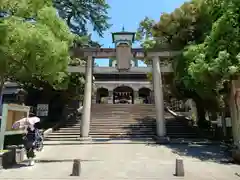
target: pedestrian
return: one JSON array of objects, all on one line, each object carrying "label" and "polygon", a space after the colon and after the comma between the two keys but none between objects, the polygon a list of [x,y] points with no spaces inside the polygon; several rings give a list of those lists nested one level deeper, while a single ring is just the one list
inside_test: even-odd
[{"label": "pedestrian", "polygon": [[40,125],[40,118],[39,118],[32,113],[30,113],[28,117],[25,117],[15,122],[14,123],[12,126],[13,129],[20,129],[25,128],[25,133],[23,138],[23,142],[26,152],[27,157],[29,161],[29,165],[34,165],[34,159],[35,155],[34,150],[41,151],[43,147],[43,137],[39,130],[38,126]]},{"label": "pedestrian", "polygon": [[[29,165],[32,166],[34,165],[35,152],[34,152],[36,148],[37,143],[38,139],[39,141],[40,135],[39,131],[37,127],[39,123],[37,123],[33,125],[32,124],[28,124],[26,128],[26,133],[24,139],[24,145],[26,152],[27,157],[29,161]],[[29,118],[34,118],[34,117],[38,118],[32,113],[30,113],[29,116]]]}]

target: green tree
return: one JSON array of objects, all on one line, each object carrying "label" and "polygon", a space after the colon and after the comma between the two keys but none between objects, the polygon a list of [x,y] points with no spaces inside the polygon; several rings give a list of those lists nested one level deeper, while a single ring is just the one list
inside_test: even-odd
[{"label": "green tree", "polygon": [[[89,25],[92,25],[94,31],[95,31],[102,37],[104,31],[108,29],[111,25],[108,22],[109,18],[107,14],[108,14],[109,5],[103,0],[96,0],[92,1],[84,0],[77,0],[73,1],[69,0],[53,0],[54,8],[55,6],[58,11],[59,16],[64,19],[69,27],[73,33],[77,35],[74,40],[74,44],[79,48],[88,47],[100,47],[101,45],[96,42],[92,41],[91,34],[88,34],[89,29]],[[72,73],[68,75],[67,81],[69,86],[68,90],[68,94],[77,98],[83,94],[84,88],[84,74],[80,73]],[[78,59],[77,62],[75,58],[71,60],[71,65],[83,64],[85,61],[85,59]]]},{"label": "green tree", "polygon": [[11,79],[12,80],[27,82],[33,82],[37,81],[46,82],[56,87],[66,83],[67,72],[65,71],[70,60],[69,53],[69,48],[71,45],[74,38],[68,27],[62,19],[58,17],[55,9],[52,4],[52,0],[0,0],[0,11],[2,15],[0,19],[0,77],[1,84],[0,89],[2,90],[4,81]]},{"label": "green tree", "polygon": [[231,82],[231,77],[239,73],[240,67],[240,43],[239,45],[240,39],[240,17],[239,13],[240,3],[234,0],[219,0],[217,3],[211,0],[205,2],[207,2],[210,9],[211,15],[215,18],[210,32],[206,37],[202,43],[194,45],[188,47],[184,54],[189,63],[187,70],[189,74],[196,82],[203,83],[211,90],[220,101],[219,104],[224,106],[222,93],[220,93],[223,88],[224,90],[224,84]]},{"label": "green tree", "polygon": [[[197,1],[185,2],[182,6],[176,9],[170,14],[166,13],[162,14],[159,22],[153,23],[148,17],[143,20],[149,22],[141,22],[139,30],[141,30],[140,33],[143,38],[144,36],[142,45],[146,50],[146,51],[154,49],[159,50],[163,48],[167,48],[171,50],[178,50],[183,51],[188,48],[189,45],[202,43],[204,40],[207,34],[209,34],[211,30],[212,24],[217,15],[213,16],[214,12],[210,5],[210,2],[203,0]],[[214,92],[203,82],[198,81],[192,77],[188,70],[190,64],[188,58],[185,57],[185,54],[183,54],[173,59],[172,63],[174,68],[174,81],[173,83],[178,93],[184,97],[190,98],[194,99],[197,105],[198,113],[200,121],[205,119],[205,107],[216,107],[216,96],[212,96]],[[143,31],[146,34],[142,34]],[[148,63],[147,59],[145,63]]]},{"label": "green tree", "polygon": [[174,82],[177,89],[183,96],[193,98],[197,104],[199,119],[204,121],[204,112],[206,109],[212,111],[220,110],[219,108],[224,107],[223,95],[227,95],[226,86],[231,80],[231,77],[239,73],[240,67],[239,60],[240,44],[239,46],[240,36],[239,24],[240,16],[239,17],[240,2],[236,0],[202,0],[198,1],[195,0],[185,3],[179,8],[175,9],[171,14],[164,13],[156,24],[149,28],[148,25],[154,23],[145,22],[140,24],[144,28],[139,28],[141,31],[151,35],[150,40],[143,41],[143,46],[147,50],[156,48],[160,50],[165,42],[170,49],[177,49],[183,51],[181,56],[174,58],[173,65],[175,72],[175,78]]},{"label": "green tree", "polygon": [[82,35],[87,35],[88,33],[88,28],[89,24],[91,24],[93,28],[93,30],[97,32],[101,37],[103,36],[103,32],[108,29],[111,25],[108,22],[109,19],[108,14],[109,5],[104,1],[106,0],[95,0],[91,1],[87,0],[53,0],[54,4],[54,5],[58,11],[59,15],[66,21],[68,25],[75,34]]}]

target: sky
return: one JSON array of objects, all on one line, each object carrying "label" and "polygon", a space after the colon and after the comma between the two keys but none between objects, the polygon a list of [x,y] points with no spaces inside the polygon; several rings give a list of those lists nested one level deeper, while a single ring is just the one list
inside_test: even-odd
[{"label": "sky", "polygon": [[[112,38],[111,33],[121,31],[124,25],[125,31],[136,32],[136,31],[141,20],[142,20],[147,16],[157,21],[159,21],[161,13],[165,12],[170,13],[176,8],[180,7],[186,0],[106,0],[111,8],[109,9],[110,23],[113,26],[109,30],[105,32],[103,38],[99,37],[96,33],[92,32],[92,39],[105,47],[105,48],[114,47],[114,45],[112,42]],[[108,66],[109,60],[107,59],[96,59],[95,62],[100,66]],[[135,43],[132,47],[139,47],[139,44]],[[140,62],[139,66],[144,66],[144,64]]]}]

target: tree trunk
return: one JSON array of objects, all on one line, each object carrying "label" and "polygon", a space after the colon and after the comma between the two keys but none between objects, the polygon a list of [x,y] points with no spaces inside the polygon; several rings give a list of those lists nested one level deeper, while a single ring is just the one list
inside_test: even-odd
[{"label": "tree trunk", "polygon": [[227,136],[227,130],[225,116],[226,118],[226,108],[223,108],[222,113],[222,120],[221,118],[222,122],[222,126],[223,134],[224,140]]},{"label": "tree trunk", "polygon": [[0,94],[1,96],[3,91],[4,85],[4,78],[2,77],[0,77]]},{"label": "tree trunk", "polygon": [[0,117],[2,114],[2,109],[3,95],[4,81],[4,78],[2,77],[0,77]]},{"label": "tree trunk", "polygon": [[194,102],[195,100],[198,116],[198,123],[197,121],[198,127],[203,128],[204,128],[206,120],[205,117],[205,110],[202,100],[201,100],[198,98],[194,99]]}]

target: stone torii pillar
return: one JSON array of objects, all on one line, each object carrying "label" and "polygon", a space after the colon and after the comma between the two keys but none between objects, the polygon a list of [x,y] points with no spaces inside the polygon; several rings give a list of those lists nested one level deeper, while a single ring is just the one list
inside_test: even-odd
[{"label": "stone torii pillar", "polygon": [[162,137],[163,137],[166,135],[166,131],[164,115],[164,107],[163,90],[162,79],[161,74],[160,61],[158,56],[154,56],[152,62],[153,86],[154,92],[154,96],[156,112],[156,116],[157,132],[157,136]]},{"label": "stone torii pillar", "polygon": [[84,93],[83,110],[83,115],[81,120],[80,129],[80,138],[82,138],[84,139],[89,137],[90,126],[91,112],[91,107],[92,89],[92,82],[93,62],[93,58],[92,56],[88,56],[86,67],[85,76],[85,86]]}]

